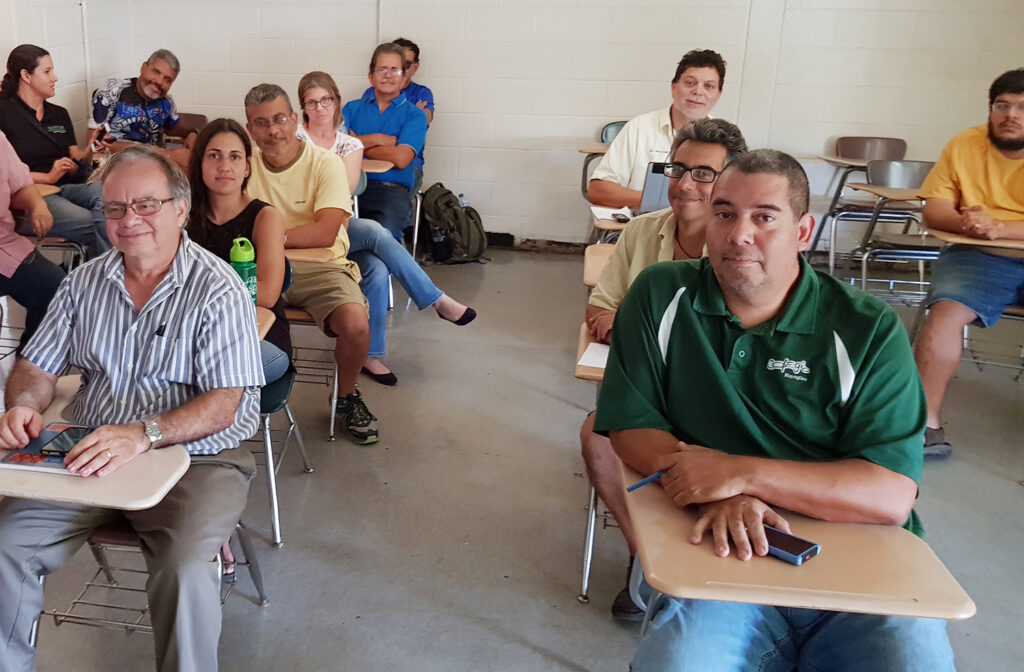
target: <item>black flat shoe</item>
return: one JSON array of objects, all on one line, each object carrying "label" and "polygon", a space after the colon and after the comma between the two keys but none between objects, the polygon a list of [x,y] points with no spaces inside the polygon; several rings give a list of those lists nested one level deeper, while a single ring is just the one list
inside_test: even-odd
[{"label": "black flat shoe", "polygon": [[387,386],[393,386],[397,384],[397,376],[392,372],[380,374],[372,372],[364,366],[361,370],[361,372],[369,377],[377,383]]},{"label": "black flat shoe", "polygon": [[472,307],[467,307],[463,314],[456,320],[450,320],[438,313],[438,316],[442,319],[450,322],[458,326],[463,326],[467,325],[477,317],[476,311]]}]

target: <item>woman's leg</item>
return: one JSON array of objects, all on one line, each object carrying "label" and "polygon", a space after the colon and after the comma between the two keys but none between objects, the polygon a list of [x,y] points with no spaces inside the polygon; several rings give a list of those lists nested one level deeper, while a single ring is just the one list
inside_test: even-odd
[{"label": "woman's leg", "polygon": [[[359,218],[354,218],[349,220],[348,231],[350,242],[350,253],[368,251],[380,259],[390,272],[398,281],[421,310],[438,302],[444,294],[432,281],[402,244],[395,240],[387,230],[374,220]],[[371,302],[372,312],[372,299],[364,287],[364,293]],[[350,258],[355,259],[351,254]]]},{"label": "woman's leg", "polygon": [[288,368],[290,363],[289,356],[277,346],[265,340],[260,340],[260,349],[261,361],[266,383],[268,384],[279,379],[284,375]]},{"label": "woman's leg", "polygon": [[384,262],[366,249],[354,253],[351,249],[348,257],[358,265],[362,278],[360,286],[369,304],[369,316],[370,344],[368,356],[372,358],[382,357],[386,354],[388,293],[389,271]]},{"label": "woman's leg", "polygon": [[101,186],[99,182],[87,182],[80,184],[71,184],[61,187],[60,196],[76,205],[89,210],[92,214],[92,219],[95,229],[97,253],[102,253],[112,248],[106,229],[106,220],[101,210],[103,204],[102,201]]}]

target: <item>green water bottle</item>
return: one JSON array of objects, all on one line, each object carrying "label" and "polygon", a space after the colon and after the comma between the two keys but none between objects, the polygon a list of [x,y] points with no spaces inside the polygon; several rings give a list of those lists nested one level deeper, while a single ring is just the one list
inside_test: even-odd
[{"label": "green water bottle", "polygon": [[255,262],[255,252],[251,242],[246,238],[240,237],[233,240],[230,256],[231,265],[239,275],[251,295],[254,305],[257,299],[257,268]]}]

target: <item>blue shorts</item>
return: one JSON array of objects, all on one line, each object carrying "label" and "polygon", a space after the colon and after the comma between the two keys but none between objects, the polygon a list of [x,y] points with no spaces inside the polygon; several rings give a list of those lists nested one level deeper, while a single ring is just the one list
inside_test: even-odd
[{"label": "blue shorts", "polygon": [[950,300],[961,304],[972,310],[978,317],[978,322],[987,327],[997,323],[1006,307],[1024,303],[1024,258],[1015,258],[986,253],[974,247],[955,245],[943,250],[933,267],[931,286],[928,299],[928,307],[941,300]]}]

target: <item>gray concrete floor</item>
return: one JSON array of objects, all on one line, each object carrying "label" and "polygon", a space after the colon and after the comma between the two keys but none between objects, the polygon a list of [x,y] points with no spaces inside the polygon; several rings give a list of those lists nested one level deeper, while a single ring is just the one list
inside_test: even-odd
[{"label": "gray concrete floor", "polygon": [[[404,294],[397,290],[388,363],[399,376],[399,386],[387,389],[365,379],[360,385],[372,410],[380,417],[382,441],[362,448],[343,439],[326,443],[327,387],[298,384],[291,399],[317,471],[304,475],[297,454],[290,452],[279,474],[285,548],[271,549],[264,475],[253,483],[246,519],[254,532],[271,602],[261,610],[250,599],[255,594],[244,570],[225,607],[220,659],[223,670],[623,671],[638,641],[638,628],[612,623],[607,608],[623,581],[627,554],[616,530],[599,531],[589,605],[578,603],[586,485],[578,452],[577,430],[594,397],[594,386],[570,377],[585,299],[581,257],[495,251],[490,265],[429,269],[438,285],[482,314],[472,325],[461,329],[405,306]],[[1015,383],[1009,371],[964,364],[949,391],[947,432],[956,449],[951,460],[926,465],[919,505],[931,545],[979,605],[977,617],[948,627],[961,670],[1018,670],[1024,647],[1019,599],[1024,581],[1024,518],[1023,383]],[[151,638],[46,622],[42,628],[39,670],[58,670],[151,669]],[[47,607],[59,607],[91,573],[91,557],[84,551],[47,583]],[[1024,326],[1017,324],[1002,331],[1019,342]]]}]

